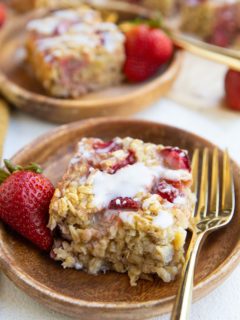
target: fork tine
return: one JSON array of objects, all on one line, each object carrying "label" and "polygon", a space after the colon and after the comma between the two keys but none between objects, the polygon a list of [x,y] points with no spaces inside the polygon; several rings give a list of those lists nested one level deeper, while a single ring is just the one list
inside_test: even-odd
[{"label": "fork tine", "polygon": [[234,188],[233,175],[229,155],[227,151],[224,152],[223,163],[223,172],[222,191],[222,195],[221,208],[223,213],[226,214],[233,214],[235,206],[235,195]]},{"label": "fork tine", "polygon": [[214,213],[216,217],[217,215],[218,217],[219,209],[219,167],[218,150],[216,147],[213,151],[212,162],[212,170],[211,185],[210,200],[209,209],[210,213]]},{"label": "fork tine", "polygon": [[[193,184],[192,182],[191,190],[196,196],[197,197],[199,185],[199,149],[195,149],[193,154],[191,166],[192,168],[192,178]],[[192,211],[192,216],[194,216],[196,209],[197,202],[195,205]]]},{"label": "fork tine", "polygon": [[198,190],[198,186],[199,164],[199,149],[195,149],[193,154],[192,161],[192,176],[193,182],[191,188],[192,192],[195,194],[197,194]]},{"label": "fork tine", "polygon": [[208,186],[209,158],[209,152],[207,148],[205,148],[203,152],[202,165],[201,174],[201,178],[199,198],[196,215],[197,218],[206,217],[208,204]]}]

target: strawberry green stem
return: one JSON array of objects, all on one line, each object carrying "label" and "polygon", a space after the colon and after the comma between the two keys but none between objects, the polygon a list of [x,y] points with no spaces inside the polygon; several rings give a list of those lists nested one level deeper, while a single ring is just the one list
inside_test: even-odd
[{"label": "strawberry green stem", "polygon": [[32,171],[36,173],[42,173],[43,171],[43,169],[36,163],[33,162],[28,165],[22,168],[24,169],[21,170],[27,170]]},{"label": "strawberry green stem", "polygon": [[0,184],[6,180],[12,173],[19,171],[31,171],[39,174],[43,172],[42,168],[37,164],[33,162],[26,166],[14,165],[12,164],[10,160],[5,159],[4,162],[6,169],[7,170],[0,168]]},{"label": "strawberry green stem", "polygon": [[152,28],[162,28],[164,27],[162,15],[159,13],[157,14],[155,14],[155,18],[153,19],[146,19],[139,17],[136,18],[130,22],[131,24],[135,25],[139,25],[143,24],[147,25]]},{"label": "strawberry green stem", "polygon": [[10,174],[4,170],[0,168],[0,185],[5,179],[6,181],[6,178],[10,176]]},{"label": "strawberry green stem", "polygon": [[17,171],[17,166],[15,166],[10,162],[11,161],[6,159],[5,158],[4,163],[7,169],[10,173],[12,173],[16,171]]}]

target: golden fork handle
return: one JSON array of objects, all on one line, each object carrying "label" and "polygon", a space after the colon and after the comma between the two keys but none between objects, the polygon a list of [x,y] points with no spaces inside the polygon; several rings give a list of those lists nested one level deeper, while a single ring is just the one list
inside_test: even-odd
[{"label": "golden fork handle", "polygon": [[190,309],[191,304],[192,300],[192,294],[194,275],[195,266],[197,257],[199,250],[200,245],[204,235],[204,233],[198,234],[200,235],[193,234],[187,253],[185,263],[183,268],[181,277],[180,284],[171,316],[171,320],[185,320],[189,319]]},{"label": "golden fork handle", "polygon": [[190,37],[172,30],[170,33],[172,39],[175,44],[187,51],[206,59],[211,60],[218,63],[227,65],[230,68],[235,70],[240,71],[240,53],[235,50],[232,50],[215,46],[195,39],[190,38]]},{"label": "golden fork handle", "polygon": [[8,126],[9,116],[9,112],[7,104],[4,101],[0,99],[0,164],[1,162],[1,161],[3,153],[3,147],[6,134]]}]

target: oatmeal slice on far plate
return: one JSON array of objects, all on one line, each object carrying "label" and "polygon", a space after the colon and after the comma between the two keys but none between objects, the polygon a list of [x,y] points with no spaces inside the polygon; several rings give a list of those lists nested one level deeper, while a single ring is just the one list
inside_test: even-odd
[{"label": "oatmeal slice on far plate", "polygon": [[27,34],[26,47],[28,55],[28,60],[33,70],[36,77],[50,95],[62,98],[76,98],[89,92],[98,90],[119,84],[123,79],[122,67],[125,61],[125,37],[116,24],[102,21],[101,14],[97,11],[85,6],[74,10],[72,9],[50,12],[48,16],[35,20],[30,21],[27,26]]}]

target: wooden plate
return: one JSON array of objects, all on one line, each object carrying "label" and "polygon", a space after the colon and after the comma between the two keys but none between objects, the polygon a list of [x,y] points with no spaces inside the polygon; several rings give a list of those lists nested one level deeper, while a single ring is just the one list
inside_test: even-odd
[{"label": "wooden plate", "polygon": [[[84,320],[100,320],[111,319],[137,320],[149,318],[170,311],[173,299],[178,287],[178,281],[167,284],[159,280],[152,282],[140,280],[137,287],[130,287],[127,275],[114,273],[95,276],[71,269],[64,270],[61,266],[27,242],[1,225],[0,230],[0,264],[2,269],[11,280],[28,294],[47,306],[60,312],[73,316],[77,316]],[[110,139],[116,136],[130,136],[142,139],[147,142],[160,143],[167,145],[174,145],[188,149],[191,154],[194,148],[213,147],[213,145],[199,137],[182,130],[162,124],[137,120],[131,120],[103,118],[83,121],[61,127],[41,137],[20,151],[12,160],[16,163],[25,164],[35,160],[44,167],[46,175],[55,183],[60,179],[72,154],[74,146],[79,139],[85,136],[92,136]],[[202,297],[221,283],[238,264],[240,256],[240,213],[239,192],[240,188],[239,169],[237,165],[233,163],[236,186],[236,213],[231,223],[225,228],[210,235],[204,244],[202,249],[196,271],[194,294],[195,299]]]},{"label": "wooden plate", "polygon": [[[25,60],[24,40],[26,35],[25,28],[28,21],[34,18],[45,16],[48,11],[44,10],[38,10],[13,20],[3,31],[0,37],[1,48],[0,53],[0,92],[12,103],[17,107],[40,118],[57,123],[64,123],[86,118],[90,117],[103,116],[129,115],[138,111],[148,106],[168,91],[172,85],[177,75],[181,65],[183,53],[180,51],[176,51],[172,60],[168,65],[163,67],[156,76],[140,84],[132,84],[124,83],[118,86],[85,95],[79,99],[60,99],[49,96],[35,78]],[[120,20],[134,19],[138,16],[153,17],[154,13],[140,7],[135,6],[118,2],[108,2],[102,6],[101,4],[92,5],[100,10],[114,11],[118,13]]]}]

